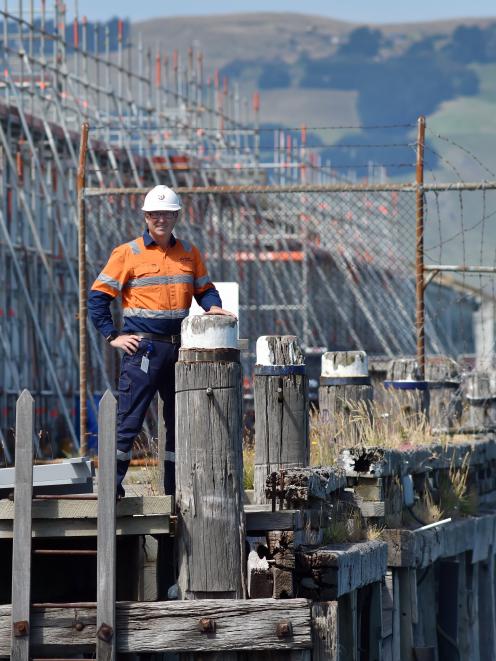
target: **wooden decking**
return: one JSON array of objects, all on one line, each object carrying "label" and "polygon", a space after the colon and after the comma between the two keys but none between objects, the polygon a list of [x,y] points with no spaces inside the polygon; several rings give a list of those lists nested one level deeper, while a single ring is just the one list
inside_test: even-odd
[{"label": "wooden decking", "polygon": [[[97,500],[58,500],[38,501],[34,500],[32,508],[32,523],[33,537],[78,537],[97,536]],[[118,535],[167,534],[171,531],[171,516],[173,512],[173,499],[169,496],[129,496],[116,503],[117,519],[116,531]],[[13,538],[14,502],[6,499],[0,501],[0,538]]]}]

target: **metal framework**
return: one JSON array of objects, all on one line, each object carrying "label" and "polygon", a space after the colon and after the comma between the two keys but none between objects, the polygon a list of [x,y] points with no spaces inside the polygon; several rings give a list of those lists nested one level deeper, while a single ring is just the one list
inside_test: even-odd
[{"label": "metal framework", "polygon": [[[7,1],[0,12],[3,60],[0,75],[0,351],[5,358],[0,362],[0,439],[8,459],[8,437],[14,422],[15,400],[22,387],[29,387],[37,401],[36,430],[49,429],[54,452],[72,453],[79,444],[78,422],[80,389],[89,406],[83,405],[81,427],[94,429],[96,397],[116,382],[117,358],[89,326],[85,345],[84,297],[80,295],[100,269],[113,246],[142,232],[139,196],[156,182],[171,184],[184,196],[184,230],[206,254],[213,279],[241,282],[241,336],[249,338],[251,354],[258,334],[297,333],[308,351],[325,348],[360,348],[391,355],[415,352],[415,231],[416,199],[431,190],[462,190],[459,184],[386,183],[380,168],[371,168],[383,182],[343,183],[327,168],[320,168],[319,156],[307,147],[305,129],[296,141],[277,131],[273,163],[260,163],[259,94],[249,102],[235,85],[205,75],[202,52],[191,48],[184,59],[177,52],[166,54],[139,39],[136,44],[126,42],[121,21],[114,50],[109,28],[96,26],[90,47],[88,21],[77,18],[69,26],[62,2],[24,4],[19,0],[14,10]],[[460,318],[430,320],[431,303],[425,302],[429,351],[456,353],[459,348],[445,327],[470,323],[474,297],[463,302]],[[89,127],[84,177],[79,158],[80,128],[86,122]],[[493,190],[494,182],[464,184],[463,190]],[[455,298],[451,288],[430,284],[448,303]],[[78,225],[83,205],[86,210],[86,237]],[[88,379],[79,370],[88,361]],[[69,48],[68,29],[74,32]]]}]

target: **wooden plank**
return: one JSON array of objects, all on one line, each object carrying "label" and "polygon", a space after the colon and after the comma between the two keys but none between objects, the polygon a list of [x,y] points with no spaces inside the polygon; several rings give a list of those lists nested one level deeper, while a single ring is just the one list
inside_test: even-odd
[{"label": "wooden plank", "polygon": [[315,584],[323,590],[333,591],[332,598],[337,598],[369,584],[382,581],[387,569],[387,546],[382,542],[374,541],[351,544],[333,544],[314,550],[302,550],[296,552],[298,571],[301,575],[311,576]]},{"label": "wooden plank", "polygon": [[424,473],[428,470],[448,469],[452,466],[459,467],[469,454],[469,466],[483,465],[491,460],[496,452],[496,444],[494,439],[480,438],[475,438],[466,442],[453,444],[448,446],[438,443],[419,447],[413,450],[401,450],[358,446],[341,451],[339,459],[339,466],[344,470],[347,477],[376,478],[419,473]]},{"label": "wooden plank", "polygon": [[415,616],[414,607],[417,600],[412,598],[412,587],[411,572],[416,570],[407,569],[398,569],[400,614],[400,655],[401,661],[413,661],[413,621]]},{"label": "wooden plank", "polygon": [[382,599],[383,617],[382,615],[383,633],[384,637],[392,636],[393,632],[393,579],[392,572],[388,571],[386,574],[383,585],[382,594]]},{"label": "wooden plank", "polygon": [[339,661],[358,661],[359,657],[358,642],[357,603],[357,592],[354,591],[342,596],[338,600],[338,619]]},{"label": "wooden plank", "polygon": [[[97,519],[97,500],[61,500],[39,501],[34,500],[32,506],[32,519],[74,519],[83,518]],[[172,511],[172,496],[129,496],[119,501],[116,506],[116,514],[117,518],[137,515],[141,516],[156,515],[170,515]],[[4,498],[0,503],[0,520],[14,520],[14,502]]]},{"label": "wooden plank", "polygon": [[117,447],[116,440],[117,402],[111,391],[107,390],[100,401],[98,419],[99,436],[98,440],[99,456],[98,515],[97,526],[98,541],[97,546],[97,612],[96,655],[97,661],[114,661],[116,652],[116,617],[115,613],[116,583],[116,454]]},{"label": "wooden plank", "polygon": [[33,479],[33,427],[34,401],[29,391],[24,390],[17,401],[16,409],[15,464],[15,490],[14,494],[15,516],[13,527],[12,588],[12,625],[10,647],[10,658],[14,661],[28,661],[30,646],[30,596],[31,574],[31,514]]},{"label": "wooden plank", "polygon": [[282,510],[274,512],[267,510],[263,511],[259,509],[259,506],[245,506],[244,510],[246,518],[246,529],[248,533],[259,532],[263,532],[277,530],[294,530],[296,519],[296,510]]},{"label": "wooden plank", "polygon": [[[33,522],[33,537],[91,537],[97,535],[97,528],[95,519],[70,519],[46,520],[38,519]],[[146,517],[123,517],[117,522],[116,535],[170,534],[170,517],[155,515]],[[13,521],[0,521],[0,539],[13,538]]]},{"label": "wooden plank", "polygon": [[[276,600],[272,599],[238,600],[225,600],[210,599],[142,603],[138,602],[118,602],[116,606],[117,620],[117,653],[204,652],[244,651],[257,650],[308,650],[312,647],[311,613],[310,602],[304,599]],[[75,654],[87,651],[94,644],[97,630],[95,609],[79,608],[75,609],[60,608],[36,609],[32,617],[32,648],[39,651],[42,644],[45,655],[57,652]],[[10,628],[11,606],[0,606],[0,656],[8,656],[10,649]],[[199,625],[202,618],[215,620],[215,635],[202,633]],[[291,636],[277,635],[277,624],[289,621],[292,632]],[[80,632],[74,627],[74,622],[81,622],[84,626]]]},{"label": "wooden plank", "polygon": [[338,661],[338,605],[336,601],[328,601],[324,602],[316,602],[312,604],[312,638],[313,642],[312,655],[313,661]]},{"label": "wooden plank", "polygon": [[489,551],[488,541],[494,534],[496,523],[496,514],[492,513],[474,517],[462,518],[420,528],[416,530],[386,529],[382,530],[382,537],[388,544],[388,565],[392,567],[408,567],[425,568],[440,559],[452,557],[468,551],[473,551],[477,560],[483,559]]},{"label": "wooden plank", "polygon": [[393,593],[393,623],[392,646],[392,657],[394,661],[401,659],[401,615],[400,592],[399,570],[394,568],[392,573]]},{"label": "wooden plank", "polygon": [[459,605],[458,596],[459,570],[460,570],[459,562],[451,560],[449,561],[444,560],[440,562],[438,571],[439,579],[439,584],[438,593],[439,597],[438,608],[438,627],[439,637],[438,646],[440,659],[451,659],[456,654],[454,647],[458,648],[458,626],[459,616],[458,609]]},{"label": "wooden plank", "polygon": [[469,643],[470,656],[469,657],[470,661],[480,661],[481,656],[480,649],[479,626],[479,571],[480,563],[468,563],[466,568],[467,572],[467,609],[469,629],[469,634],[470,638]]},{"label": "wooden plank", "polygon": [[430,659],[438,659],[437,629],[437,605],[436,594],[435,565],[432,565],[427,568],[416,571],[417,593],[417,621],[413,627],[413,637],[415,654],[419,657],[420,649],[425,656],[430,649]]},{"label": "wooden plank", "polygon": [[470,621],[468,607],[467,572],[467,554],[459,554],[458,559],[459,565],[457,595],[458,617],[458,628],[457,632],[458,648],[461,658],[470,660],[471,656],[471,651]]},{"label": "wooden plank", "polygon": [[[335,467],[312,467],[288,468],[283,471],[276,471],[276,491],[284,494],[285,506],[289,509],[298,509],[302,507],[308,507],[308,502],[313,506],[317,500],[328,501],[333,493],[347,486],[347,480],[342,471]],[[269,477],[265,485],[271,488],[272,482]]]},{"label": "wooden plank", "polygon": [[382,661],[382,649],[383,629],[382,616],[383,612],[382,597],[382,582],[377,582],[371,585],[370,613],[369,614],[369,661]]},{"label": "wooden plank", "polygon": [[496,623],[495,600],[495,582],[494,555],[491,554],[487,561],[481,562],[479,566],[479,633],[480,655],[480,661],[493,661],[496,656]]}]

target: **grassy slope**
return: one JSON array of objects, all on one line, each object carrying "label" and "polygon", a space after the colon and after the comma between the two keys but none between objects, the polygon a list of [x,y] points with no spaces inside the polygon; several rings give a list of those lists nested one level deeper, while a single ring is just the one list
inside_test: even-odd
[{"label": "grassy slope", "polygon": [[[331,35],[344,35],[356,26],[326,18],[295,14],[266,14],[165,18],[134,24],[134,35],[141,31],[145,43],[154,47],[160,42],[169,53],[176,47],[185,56],[188,47],[193,44],[204,50],[207,76],[214,69],[236,59],[283,59],[291,63],[303,49],[313,57],[323,57],[331,51]],[[463,97],[444,103],[427,120],[432,145],[443,159],[435,173],[426,173],[426,180],[467,180],[496,179],[496,65],[474,66],[481,79],[481,93],[476,97]],[[431,251],[431,260],[446,263],[493,263],[495,259],[496,237],[496,215],[481,223],[483,197],[480,193],[464,194],[461,206],[458,193],[446,193],[440,197],[440,219],[433,198],[430,205],[431,215],[428,219],[427,230],[428,245],[438,243],[438,226],[440,220],[443,241],[453,235],[455,240],[446,242],[440,250]],[[262,121],[287,126],[323,126],[359,123],[356,108],[356,93],[327,90],[303,90],[291,88],[262,92]],[[491,21],[463,19],[428,23],[379,26],[385,33],[406,33],[412,40],[428,34],[448,33],[461,24],[484,25]],[[248,96],[255,88],[256,67],[252,78],[240,81],[242,94]],[[328,144],[343,136],[341,132],[324,132],[319,136]],[[487,194],[486,199],[486,215],[496,209],[496,194]],[[452,142],[457,143],[476,156],[487,168],[481,167],[473,157]],[[464,234],[464,241],[458,235],[463,222],[465,228],[476,226]],[[434,138],[433,134],[445,136],[450,142]]]},{"label": "grassy slope", "polygon": [[[445,140],[431,136],[431,144],[444,158],[435,174],[427,174],[426,179],[451,180],[479,181],[483,179],[496,180],[496,64],[475,66],[480,79],[481,91],[479,97],[462,97],[442,104],[436,113],[427,118],[427,125],[432,134],[442,136]],[[440,196],[442,233],[444,239],[457,235],[463,225],[465,229],[464,240],[459,236],[452,241],[446,242],[441,251],[433,252],[445,263],[493,264],[496,256],[496,193],[487,193],[485,197],[485,222],[483,216],[484,197],[480,192],[464,193],[461,204],[459,195],[455,193],[446,193]],[[435,212],[428,228],[430,241],[437,243],[436,239],[438,218]],[[467,276],[467,282],[478,285],[479,276]]]}]

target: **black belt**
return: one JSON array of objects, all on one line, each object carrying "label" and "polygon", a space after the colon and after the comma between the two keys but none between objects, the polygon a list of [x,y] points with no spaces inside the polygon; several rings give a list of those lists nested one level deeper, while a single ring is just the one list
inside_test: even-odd
[{"label": "black belt", "polygon": [[165,335],[150,333],[136,332],[136,335],[139,335],[141,338],[164,342],[168,342],[178,344],[181,342],[181,334],[167,336]]}]

